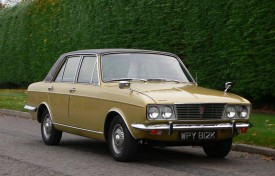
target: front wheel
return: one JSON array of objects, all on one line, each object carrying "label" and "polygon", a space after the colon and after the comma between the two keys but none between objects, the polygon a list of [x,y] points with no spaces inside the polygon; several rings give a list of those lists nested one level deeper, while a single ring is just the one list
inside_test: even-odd
[{"label": "front wheel", "polygon": [[230,139],[219,140],[221,141],[215,141],[203,146],[204,151],[207,155],[208,156],[214,158],[223,158],[227,156],[231,149],[232,143],[232,138],[228,138]]},{"label": "front wheel", "polygon": [[120,116],[116,116],[111,123],[108,135],[108,142],[110,149],[111,153],[115,160],[125,162],[123,161],[128,161],[133,160],[135,156],[137,151],[137,141],[133,138],[128,129],[122,118]]},{"label": "front wheel", "polygon": [[42,138],[45,144],[50,145],[55,145],[59,144],[60,141],[62,136],[62,132],[55,129],[55,127],[53,125],[52,120],[50,114],[47,109],[43,112],[42,116],[41,125],[41,132]]}]

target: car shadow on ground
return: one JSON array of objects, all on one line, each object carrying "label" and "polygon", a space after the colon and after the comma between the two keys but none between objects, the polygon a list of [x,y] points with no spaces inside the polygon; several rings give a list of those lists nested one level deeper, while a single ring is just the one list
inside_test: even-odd
[{"label": "car shadow on ground", "polygon": [[109,153],[109,149],[107,143],[100,141],[95,140],[81,137],[80,139],[73,139],[61,140],[60,144],[59,145],[60,147],[64,147],[69,149],[81,152],[86,152],[98,154],[105,155],[110,155]]},{"label": "car shadow on ground", "polygon": [[[228,160],[226,158],[218,159],[210,158],[205,155],[201,147],[190,147],[186,146],[180,147],[153,147],[144,145],[140,145],[138,151],[137,156],[134,162],[148,163],[149,162],[165,162],[169,161],[174,162],[190,162],[202,163],[206,162],[211,163],[211,162],[216,163],[221,161],[224,162]],[[85,152],[97,154],[106,156],[112,159],[111,155],[109,151],[108,144],[104,142],[91,139],[80,137],[81,138],[69,139],[61,140],[59,147],[64,147],[68,149],[73,150],[76,152]]]}]

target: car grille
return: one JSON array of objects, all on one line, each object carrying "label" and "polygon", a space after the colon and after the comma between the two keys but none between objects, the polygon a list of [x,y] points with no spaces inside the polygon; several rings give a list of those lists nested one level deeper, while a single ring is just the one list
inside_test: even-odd
[{"label": "car grille", "polygon": [[184,120],[205,119],[221,119],[224,113],[225,105],[226,104],[176,104],[176,110],[177,118],[180,120]]}]

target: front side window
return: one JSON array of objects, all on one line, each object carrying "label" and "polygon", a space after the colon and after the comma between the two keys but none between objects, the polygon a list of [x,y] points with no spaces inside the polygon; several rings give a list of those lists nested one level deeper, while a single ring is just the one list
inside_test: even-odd
[{"label": "front side window", "polygon": [[80,57],[69,57],[63,65],[58,74],[55,80],[55,82],[74,82],[75,77],[78,66],[79,65]]},{"label": "front side window", "polygon": [[87,56],[83,58],[83,59],[79,73],[78,80],[77,82],[80,83],[89,83],[93,82],[92,79],[93,74],[92,73],[94,72],[96,64],[97,58],[94,56]]},{"label": "front side window", "polygon": [[136,53],[131,53],[127,54],[113,54],[103,55],[102,60],[102,77],[104,82],[115,80],[124,79],[132,79],[153,80],[172,80],[180,82],[193,82],[192,78],[176,58],[170,56],[154,54]]}]

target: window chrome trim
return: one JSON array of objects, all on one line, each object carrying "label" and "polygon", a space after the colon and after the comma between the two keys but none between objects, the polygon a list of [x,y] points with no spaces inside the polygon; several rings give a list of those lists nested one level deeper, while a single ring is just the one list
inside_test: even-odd
[{"label": "window chrome trim", "polygon": [[98,80],[98,84],[96,85],[100,86],[102,83],[101,84],[102,81],[101,76],[102,78],[101,73],[101,55],[99,54],[95,55],[97,56],[97,72],[98,70],[97,74]]},{"label": "window chrome trim", "polygon": [[105,134],[102,132],[91,130],[86,129],[72,126],[58,123],[53,122],[54,125],[58,125],[61,126],[75,129],[85,131],[94,133],[99,134],[103,134],[101,135]]},{"label": "window chrome trim", "polygon": [[[90,84],[94,85],[98,85],[99,81],[99,79],[97,84],[94,83],[93,77],[94,79],[95,70],[97,69],[97,73],[98,73],[97,64],[98,66],[98,61],[96,57],[96,62],[93,69],[91,77]],[[98,74],[97,76],[98,79]]]},{"label": "window chrome trim", "polygon": [[80,70],[82,66],[83,61],[84,59],[83,60],[84,56],[83,55],[79,55],[80,59],[78,64],[77,69],[75,74],[73,83],[78,83],[78,81]]}]

